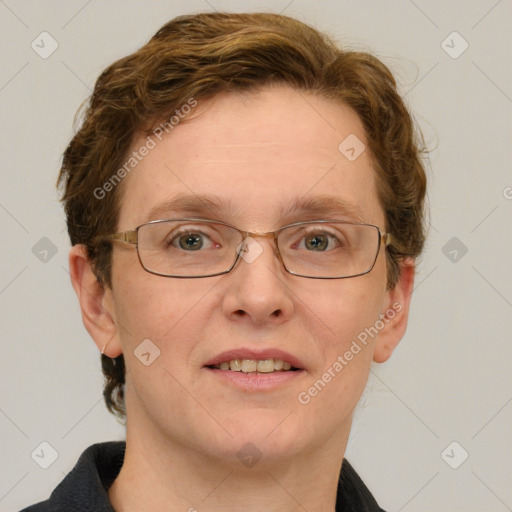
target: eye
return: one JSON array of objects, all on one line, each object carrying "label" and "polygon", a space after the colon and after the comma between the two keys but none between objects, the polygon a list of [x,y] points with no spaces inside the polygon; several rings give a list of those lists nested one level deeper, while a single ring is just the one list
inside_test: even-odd
[{"label": "eye", "polygon": [[[191,227],[187,227],[175,230],[166,237],[166,247],[191,252],[215,248],[221,248],[220,244],[214,241],[214,233],[209,234],[201,230]],[[217,234],[216,239],[220,236]]]},{"label": "eye", "polygon": [[309,235],[304,238],[304,245],[306,249],[316,251],[325,251],[329,246],[329,238],[324,234],[316,234],[312,235]]},{"label": "eye", "polygon": [[199,233],[185,233],[187,234],[180,235],[177,239],[180,248],[187,250],[194,251],[198,250],[202,248],[204,243],[204,236]]},{"label": "eye", "polygon": [[299,244],[299,249],[305,249],[309,251],[323,252],[327,251],[332,250],[340,246],[339,239],[334,235],[330,233],[324,232],[315,232],[304,236]]}]

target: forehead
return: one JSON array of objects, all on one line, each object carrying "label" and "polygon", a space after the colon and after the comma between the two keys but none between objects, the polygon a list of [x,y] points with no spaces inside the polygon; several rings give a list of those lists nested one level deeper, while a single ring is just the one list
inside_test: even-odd
[{"label": "forehead", "polygon": [[[122,182],[119,228],[128,229],[147,221],[179,215],[195,214],[235,223],[247,229],[262,230],[285,220],[307,220],[292,215],[328,216],[338,208],[341,215],[352,216],[352,220],[383,224],[383,215],[377,199],[372,161],[368,151],[362,150],[366,144],[364,129],[356,113],[343,104],[286,87],[272,87],[253,93],[239,93],[221,94],[209,100],[200,102],[187,119],[176,126],[156,144]],[[130,154],[145,143],[145,136],[134,140]]]}]

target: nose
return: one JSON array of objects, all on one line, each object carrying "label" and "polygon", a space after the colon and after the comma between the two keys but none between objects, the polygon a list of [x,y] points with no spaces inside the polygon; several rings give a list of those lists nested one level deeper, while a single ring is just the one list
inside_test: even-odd
[{"label": "nose", "polygon": [[234,269],[226,277],[226,291],[223,301],[223,312],[231,320],[243,321],[260,325],[265,324],[277,325],[290,319],[294,309],[292,297],[288,282],[290,275],[282,268],[273,239],[264,238],[254,238],[250,237],[245,240],[240,252],[240,257]]}]

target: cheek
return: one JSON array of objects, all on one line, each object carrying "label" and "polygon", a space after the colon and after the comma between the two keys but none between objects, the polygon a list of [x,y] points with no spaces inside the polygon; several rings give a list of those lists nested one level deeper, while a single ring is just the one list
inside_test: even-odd
[{"label": "cheek", "polygon": [[[127,407],[133,410],[145,410],[147,415],[160,417],[159,422],[170,422],[169,411],[176,411],[189,396],[183,390],[183,385],[187,390],[191,385],[191,375],[195,361],[193,356],[195,347],[201,344],[207,330],[205,326],[209,321],[211,314],[208,298],[210,288],[215,284],[197,280],[172,280],[146,273],[141,279],[132,279],[120,284],[116,300],[119,329],[125,362],[127,378]],[[157,403],[157,410],[153,407]]]},{"label": "cheek", "polygon": [[197,280],[175,280],[149,274],[141,269],[142,273],[135,273],[132,279],[120,280],[115,290],[116,312],[125,359],[129,359],[130,355],[143,340],[149,339],[159,348],[162,361],[169,358],[176,361],[192,350],[194,344],[200,340],[201,317],[205,323],[208,316],[205,310],[209,289],[215,284]]},{"label": "cheek", "polygon": [[385,280],[376,272],[349,280],[328,283],[323,289],[323,293],[312,294],[309,301],[304,300],[301,313],[307,324],[303,327],[306,332],[314,333],[312,352],[319,354],[315,366],[311,368],[310,377],[297,398],[302,407],[307,406],[313,417],[319,415],[325,418],[326,413],[336,423],[350,415],[366,384],[373,356],[375,337],[368,334],[378,319],[385,291]]},{"label": "cheek", "polygon": [[344,280],[334,280],[323,283],[323,289],[297,294],[302,299],[297,302],[301,309],[300,316],[308,321],[307,332],[316,333],[317,342],[321,343],[324,352],[340,351],[363,330],[375,323],[381,310],[385,293],[385,280],[380,274],[385,272],[385,268],[382,271]]}]

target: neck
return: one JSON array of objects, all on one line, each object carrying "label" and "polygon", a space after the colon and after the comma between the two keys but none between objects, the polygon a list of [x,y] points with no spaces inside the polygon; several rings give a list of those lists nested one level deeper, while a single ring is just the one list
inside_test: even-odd
[{"label": "neck", "polygon": [[338,481],[341,464],[348,440],[349,426],[344,431],[306,453],[270,464],[258,463],[251,467],[244,468],[198,452],[182,444],[167,440],[158,442],[144,430],[139,430],[129,425],[127,429],[127,440],[125,458],[121,472],[109,490],[110,501],[117,512],[170,511],[205,512],[222,510],[226,512],[244,511],[293,512],[306,510],[310,512],[333,512],[335,508]]}]

